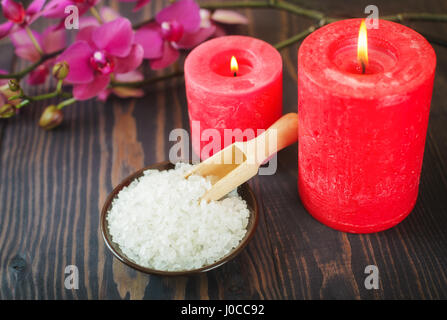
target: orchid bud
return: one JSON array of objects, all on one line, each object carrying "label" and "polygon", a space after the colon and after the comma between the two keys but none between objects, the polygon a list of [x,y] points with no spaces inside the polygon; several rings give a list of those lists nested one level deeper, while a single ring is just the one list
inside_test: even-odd
[{"label": "orchid bud", "polygon": [[63,61],[64,62],[58,62],[58,63],[54,65],[52,72],[53,75],[56,79],[61,80],[65,79],[67,76],[69,72],[69,66],[67,62]]},{"label": "orchid bud", "polygon": [[0,107],[0,118],[9,118],[15,115],[15,107],[10,104],[6,104]]},{"label": "orchid bud", "polygon": [[3,11],[3,15],[4,15],[6,19],[15,23],[20,24],[24,22],[26,14],[25,10],[21,2],[17,3],[12,0],[2,0],[1,2]]},{"label": "orchid bud", "polygon": [[8,83],[9,89],[10,91],[15,92],[19,91],[20,90],[20,86],[19,82],[15,79],[11,79],[11,81],[10,79]]},{"label": "orchid bud", "polygon": [[61,110],[57,109],[55,105],[50,105],[45,109],[40,118],[39,122],[39,126],[46,130],[50,130],[58,126],[62,122],[63,118],[63,114]]}]

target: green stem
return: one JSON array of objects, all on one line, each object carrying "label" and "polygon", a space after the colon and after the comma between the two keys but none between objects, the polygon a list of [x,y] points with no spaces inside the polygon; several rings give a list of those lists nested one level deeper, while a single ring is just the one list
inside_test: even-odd
[{"label": "green stem", "polygon": [[37,101],[49,99],[57,97],[59,94],[59,93],[55,91],[55,92],[48,93],[31,97],[32,96],[27,96],[27,100],[28,99],[32,101]]},{"label": "green stem", "polygon": [[234,8],[232,9],[243,8],[269,8],[273,7],[278,4],[276,3],[278,2],[264,1],[224,1],[226,2],[221,1],[223,2],[206,3],[199,5],[203,9],[208,9],[212,10],[217,9],[227,9]]},{"label": "green stem", "polygon": [[27,25],[25,28],[25,29],[28,35],[34,46],[41,56],[44,54],[44,53],[40,45],[37,40],[34,36],[31,30]]},{"label": "green stem", "polygon": [[56,87],[56,91],[54,91],[58,94],[60,94],[62,91],[63,80],[58,80]]},{"label": "green stem", "polygon": [[326,16],[321,12],[317,11],[303,8],[299,6],[287,2],[281,1],[279,1],[272,5],[272,6],[279,9],[295,14],[300,15],[307,16],[307,17],[319,20],[323,19]]},{"label": "green stem", "polygon": [[102,18],[100,14],[97,9],[94,6],[90,8],[90,11],[91,13],[101,25],[102,24],[104,23]]},{"label": "green stem", "polygon": [[398,13],[400,14],[385,16],[381,17],[381,19],[392,21],[402,22],[402,21],[406,20],[410,20],[417,21],[415,20],[424,21],[443,22],[447,22],[447,15],[445,14],[441,14],[421,13]]},{"label": "green stem", "polygon": [[72,98],[68,99],[64,101],[63,101],[56,106],[56,108],[60,110],[66,106],[67,106],[76,102],[77,100],[75,98]]},{"label": "green stem", "polygon": [[297,42],[303,39],[318,28],[324,25],[324,23],[320,24],[311,26],[305,30],[289,38],[274,45],[274,47],[278,50],[284,49],[285,48],[296,43]]},{"label": "green stem", "polygon": [[19,109],[29,104],[30,102],[31,101],[27,99],[25,100],[24,100],[17,105],[16,108],[17,109]]},{"label": "green stem", "polygon": [[22,92],[21,94],[14,96],[11,97],[7,100],[25,99],[31,101],[38,101],[45,100],[61,96],[65,98],[70,98],[73,96],[69,93],[65,92],[61,92],[60,90],[56,89],[56,91],[40,95],[34,96],[29,96],[25,94]]},{"label": "green stem", "polygon": [[15,79],[19,80],[26,76],[29,73],[35,69],[44,62],[60,54],[63,50],[62,50],[49,54],[41,56],[41,58],[36,62],[21,71],[16,73],[6,74],[0,74],[0,79]]}]

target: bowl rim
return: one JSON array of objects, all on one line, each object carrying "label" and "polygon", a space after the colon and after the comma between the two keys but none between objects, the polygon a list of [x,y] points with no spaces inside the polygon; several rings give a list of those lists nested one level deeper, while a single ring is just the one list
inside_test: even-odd
[{"label": "bowl rim", "polygon": [[107,247],[118,260],[132,268],[147,274],[167,276],[180,276],[198,274],[206,272],[217,268],[236,257],[245,247],[252,238],[259,223],[259,207],[257,199],[253,191],[247,183],[242,184],[240,187],[244,187],[252,201],[253,207],[250,213],[252,217],[252,223],[238,246],[229,253],[217,261],[209,265],[196,269],[181,271],[166,271],[149,268],[139,265],[119,252],[114,246],[120,246],[113,242],[107,228],[108,224],[106,217],[107,215],[113,200],[119,192],[137,178],[141,177],[144,171],[152,169],[158,169],[161,167],[172,166],[176,165],[168,161],[163,161],[145,167],[134,172],[122,180],[108,195],[101,211],[100,220],[101,233],[104,241]]}]

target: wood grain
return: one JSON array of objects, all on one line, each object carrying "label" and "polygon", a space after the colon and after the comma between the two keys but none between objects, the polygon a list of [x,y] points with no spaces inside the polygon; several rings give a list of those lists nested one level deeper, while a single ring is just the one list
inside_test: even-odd
[{"label": "wood grain", "polygon": [[[255,177],[250,183],[260,202],[260,222],[254,238],[237,258],[217,269],[198,276],[171,278],[150,276],[134,271],[113,258],[104,245],[99,228],[99,212],[108,194],[121,179],[142,166],[167,159],[170,146],[169,133],[174,128],[189,128],[183,78],[173,79],[147,88],[146,97],[137,100],[111,98],[105,103],[88,101],[65,108],[63,126],[49,132],[43,131],[36,125],[45,103],[25,108],[17,117],[0,121],[0,299],[447,299],[447,103],[444,95],[447,90],[447,49],[434,44],[438,62],[418,201],[411,215],[397,227],[377,234],[363,235],[344,234],[331,229],[314,220],[303,207],[297,194],[297,147],[291,147],[281,152],[278,158],[278,170],[275,175]],[[252,35],[272,43],[283,40],[310,25],[312,21],[282,12],[244,9],[243,13],[250,19],[250,25],[231,28],[232,33]],[[296,73],[297,44],[281,52],[284,63],[284,112],[296,111],[297,100]],[[383,15],[404,11],[447,12],[447,3],[443,1],[381,1],[375,3]],[[304,1],[298,1],[309,8],[341,16],[360,16],[368,1]],[[131,13],[131,7],[115,0],[105,2],[138,20],[153,16],[167,2],[153,1],[138,14]],[[3,40],[1,46],[0,68],[23,69],[24,63],[13,58],[11,47]],[[447,40],[447,29],[443,24],[414,22],[409,27]],[[364,285],[365,267],[370,264],[378,266],[380,273],[379,290],[367,290]],[[66,265],[76,265],[79,269],[80,285],[78,290],[67,290],[64,286]],[[55,84],[50,80],[42,90],[50,89]],[[40,89],[26,87],[33,93]]]}]

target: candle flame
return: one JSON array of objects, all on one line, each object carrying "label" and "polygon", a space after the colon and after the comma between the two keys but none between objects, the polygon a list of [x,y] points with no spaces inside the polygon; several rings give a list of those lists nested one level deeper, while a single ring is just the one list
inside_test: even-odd
[{"label": "candle flame", "polygon": [[235,56],[232,56],[230,64],[231,71],[234,75],[235,77],[238,71],[238,64],[236,59]]},{"label": "candle flame", "polygon": [[[368,53],[367,34],[367,30],[365,22],[365,20],[363,19],[360,26],[358,40],[357,57],[358,63],[362,66],[363,70],[368,64]],[[364,74],[364,69],[363,72]]]}]

